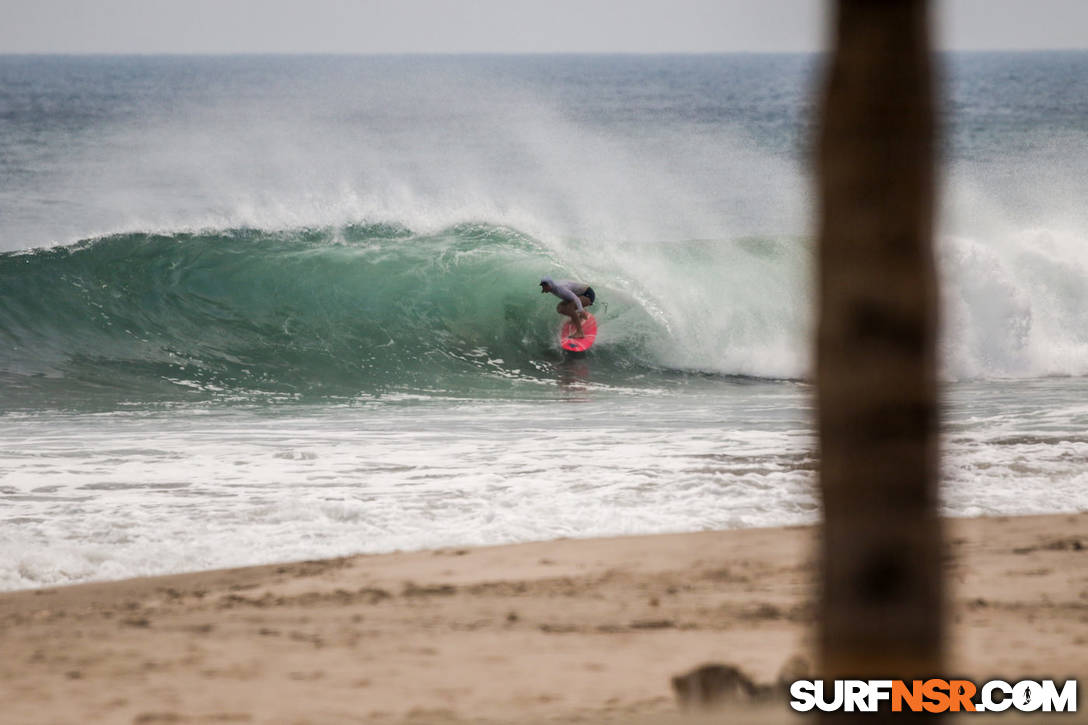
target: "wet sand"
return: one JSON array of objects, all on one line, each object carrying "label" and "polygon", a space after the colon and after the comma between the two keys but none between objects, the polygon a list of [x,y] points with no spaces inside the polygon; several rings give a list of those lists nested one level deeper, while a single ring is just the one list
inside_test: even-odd
[{"label": "wet sand", "polygon": [[[256,567],[0,594],[0,719],[5,723],[253,723],[686,722],[671,689],[671,678],[707,662],[737,666],[758,683],[771,683],[787,660],[798,655],[811,661],[816,529],[799,527],[605,539],[570,540],[474,549],[448,549]],[[974,680],[1079,677],[1081,690],[1088,688],[1088,518],[1087,514],[948,521],[950,606],[950,673]],[[781,702],[740,717],[739,721],[792,719]],[[1080,714],[1060,716],[1064,723],[1081,722],[1088,707],[1082,691]]]}]

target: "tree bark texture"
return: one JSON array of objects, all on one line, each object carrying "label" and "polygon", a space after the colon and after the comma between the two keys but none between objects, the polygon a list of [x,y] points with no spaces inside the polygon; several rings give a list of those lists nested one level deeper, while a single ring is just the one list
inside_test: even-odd
[{"label": "tree bark texture", "polygon": [[819,190],[818,275],[819,317],[816,366],[822,492],[824,508],[822,608],[819,637],[824,677],[904,677],[941,675],[942,628],[941,535],[937,511],[938,420],[936,378],[937,290],[932,245],[935,186],[935,120],[927,0],[837,0],[834,43],[822,99],[816,166]]}]

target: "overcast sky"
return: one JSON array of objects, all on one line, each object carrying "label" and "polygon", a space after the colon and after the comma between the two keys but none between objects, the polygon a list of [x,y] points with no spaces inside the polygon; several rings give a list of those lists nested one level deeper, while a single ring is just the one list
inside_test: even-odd
[{"label": "overcast sky", "polygon": [[[823,0],[0,0],[0,53],[259,53],[670,52],[817,51],[824,41],[827,3]],[[943,0],[935,2],[939,46],[955,50],[1088,48],[1088,0]]]}]

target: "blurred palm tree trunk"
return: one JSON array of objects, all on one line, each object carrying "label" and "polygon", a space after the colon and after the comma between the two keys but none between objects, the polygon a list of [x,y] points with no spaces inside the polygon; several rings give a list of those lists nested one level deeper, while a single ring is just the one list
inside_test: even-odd
[{"label": "blurred palm tree trunk", "polygon": [[927,0],[837,0],[834,43],[824,94],[817,155],[819,194],[819,322],[816,365],[822,489],[825,515],[820,645],[825,677],[940,675],[942,626],[941,533],[936,511],[937,463],[937,406],[935,360],[937,294],[931,236],[934,210],[935,127]]}]

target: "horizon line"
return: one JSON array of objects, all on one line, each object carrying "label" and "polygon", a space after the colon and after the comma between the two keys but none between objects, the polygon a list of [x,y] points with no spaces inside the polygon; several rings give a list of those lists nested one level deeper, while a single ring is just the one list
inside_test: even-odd
[{"label": "horizon line", "polygon": [[[705,50],[683,51],[664,50],[660,51],[592,51],[574,50],[552,51],[304,51],[289,50],[269,51],[95,51],[72,51],[42,50],[7,52],[0,52],[0,57],[186,57],[272,57],[450,57],[454,56],[473,57],[607,56],[715,56],[738,55],[818,55],[827,53],[828,49],[808,49],[804,50]],[[1029,48],[939,48],[934,51],[939,54],[948,53],[1055,53],[1088,52],[1088,46],[1081,47]]]}]

